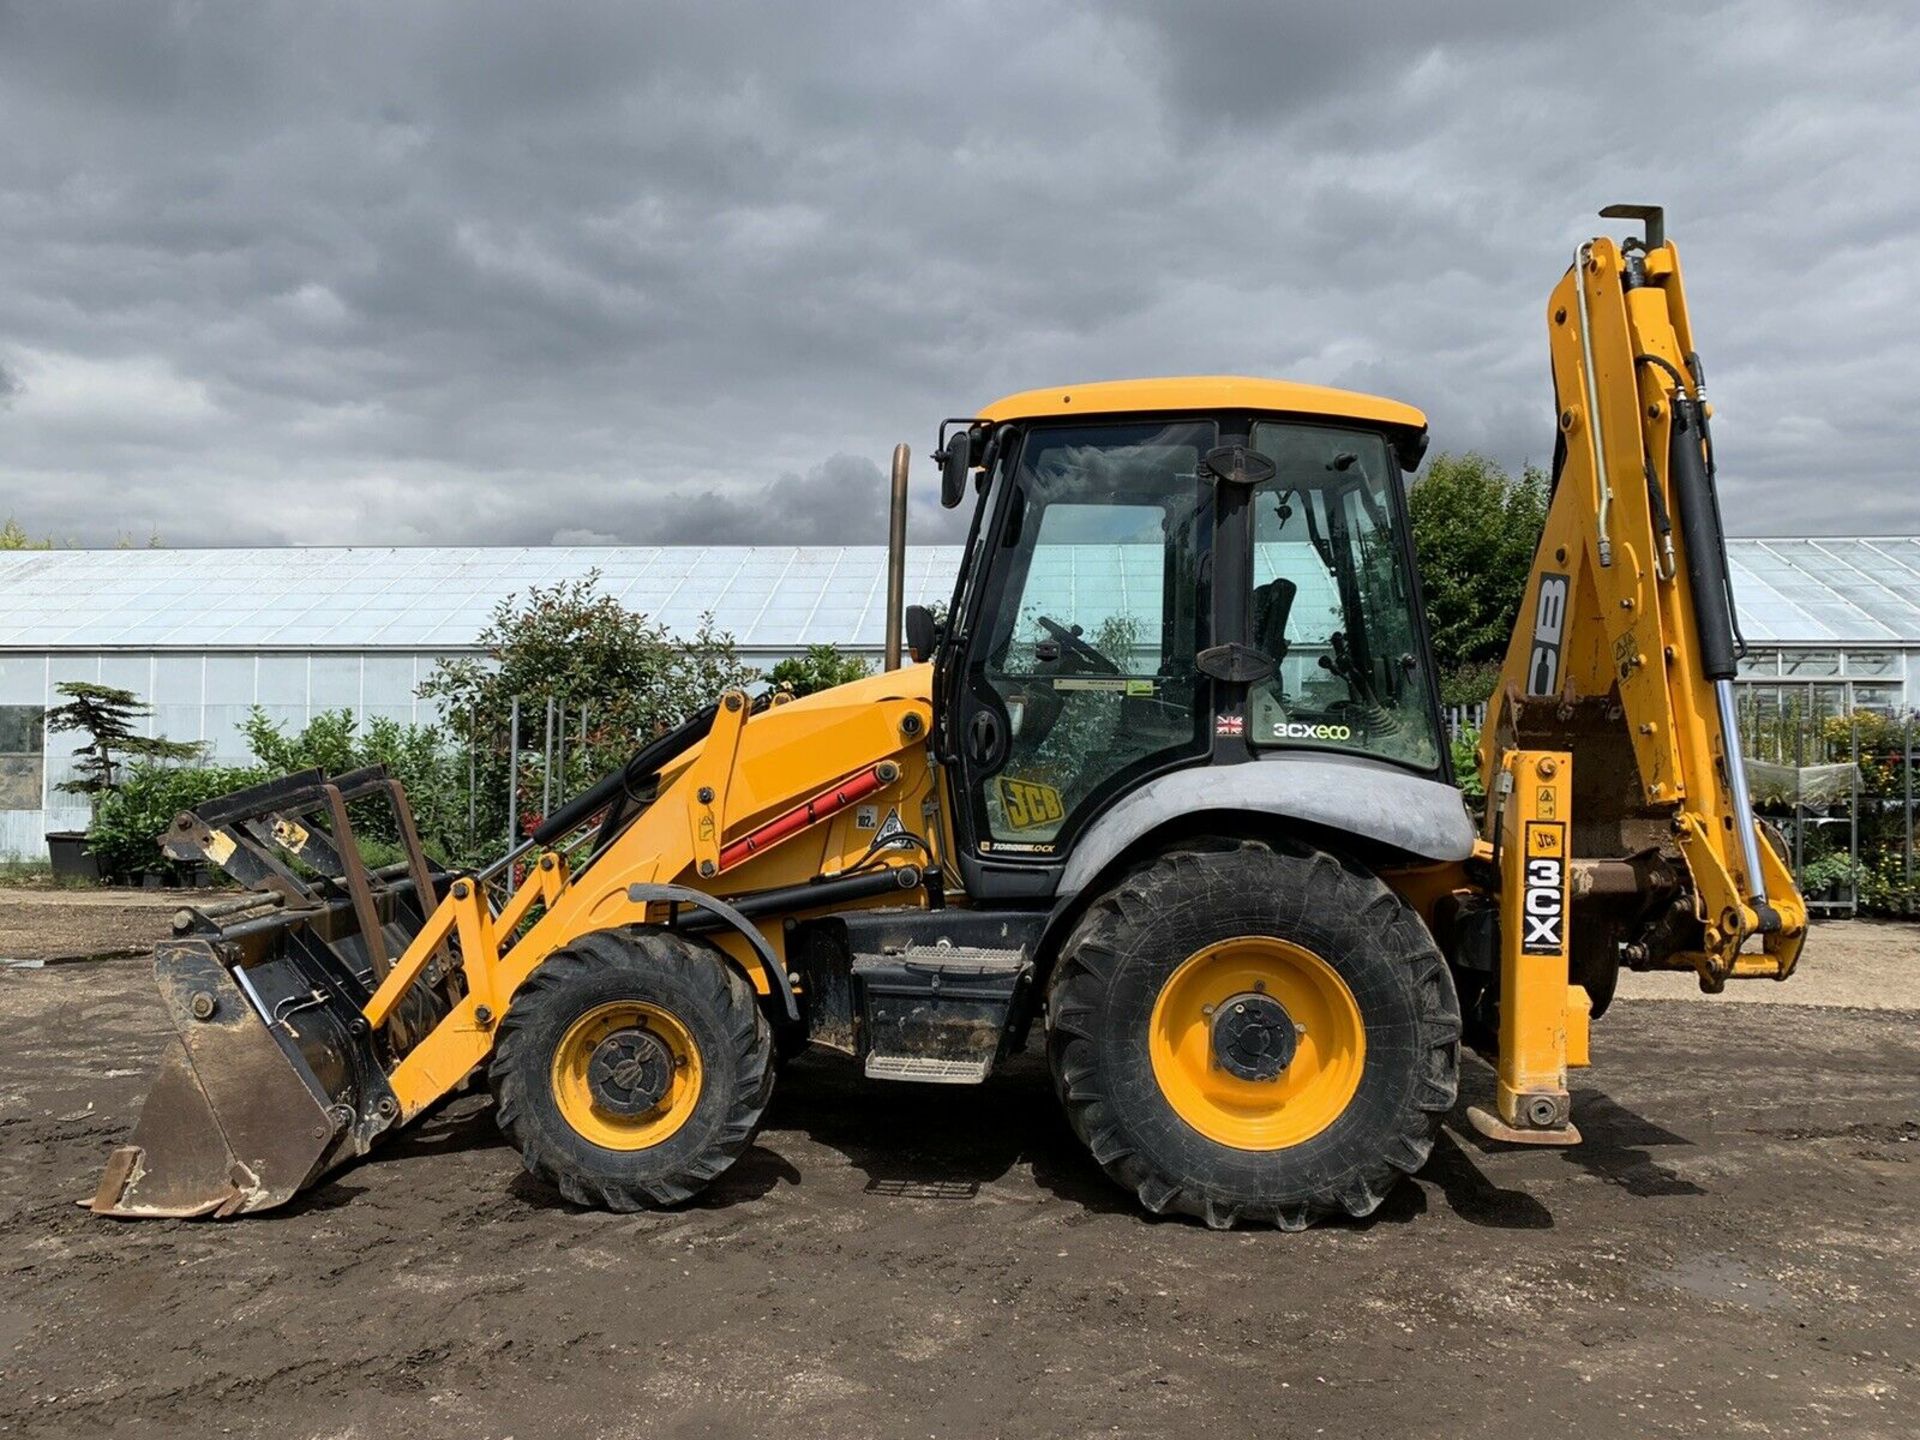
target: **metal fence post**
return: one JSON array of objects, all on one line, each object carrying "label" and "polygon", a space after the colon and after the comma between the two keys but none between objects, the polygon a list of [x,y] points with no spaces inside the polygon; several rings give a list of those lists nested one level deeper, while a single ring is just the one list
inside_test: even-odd
[{"label": "metal fence post", "polygon": [[[509,727],[506,844],[506,850],[510,855],[517,845],[518,814],[517,808],[518,755],[520,739],[520,699],[516,696],[511,700]],[[508,865],[505,882],[507,892],[510,896],[515,888],[514,866]]]},{"label": "metal fence post", "polygon": [[545,722],[545,733],[543,745],[543,775],[542,818],[551,813],[553,808],[552,791],[555,714],[555,701],[550,694],[546,699]]},{"label": "metal fence post", "polygon": [[1905,847],[1904,882],[1905,893],[1903,908],[1910,915],[1914,909],[1915,855],[1915,816],[1913,782],[1914,753],[1913,740],[1915,712],[1910,709],[1905,717],[1904,732],[1904,825]]}]

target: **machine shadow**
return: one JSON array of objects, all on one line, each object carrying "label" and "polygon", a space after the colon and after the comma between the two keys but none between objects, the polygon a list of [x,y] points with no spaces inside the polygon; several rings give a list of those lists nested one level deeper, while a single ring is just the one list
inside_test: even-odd
[{"label": "machine shadow", "polygon": [[[1642,1198],[1707,1195],[1709,1191],[1658,1162],[1649,1152],[1650,1147],[1692,1147],[1693,1141],[1631,1110],[1600,1089],[1589,1087],[1573,1091],[1573,1112],[1582,1136],[1581,1143],[1554,1151],[1564,1162]],[[1489,1065],[1477,1059],[1462,1064],[1459,1118],[1450,1128],[1482,1155],[1496,1155],[1513,1148],[1485,1138],[1463,1120],[1464,1106],[1470,1103],[1490,1107],[1494,1104],[1494,1072]]]},{"label": "machine shadow", "polygon": [[866,1176],[869,1193],[933,1199],[967,1199],[1022,1164],[1029,1166],[1037,1187],[1060,1199],[1101,1213],[1132,1214],[1136,1207],[1103,1176],[1068,1128],[1053,1095],[1043,1059],[1032,1053],[1008,1057],[984,1085],[947,1087],[867,1081],[854,1061],[817,1053],[790,1064],[781,1077],[763,1133],[789,1131],[835,1151]]}]

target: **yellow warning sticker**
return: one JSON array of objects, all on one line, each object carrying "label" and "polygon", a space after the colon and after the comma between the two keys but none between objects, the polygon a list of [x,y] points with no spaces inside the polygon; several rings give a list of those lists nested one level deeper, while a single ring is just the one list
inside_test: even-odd
[{"label": "yellow warning sticker", "polygon": [[996,782],[1008,825],[1015,829],[1028,829],[1056,823],[1063,817],[1064,807],[1058,789],[1044,783],[1000,776]]}]

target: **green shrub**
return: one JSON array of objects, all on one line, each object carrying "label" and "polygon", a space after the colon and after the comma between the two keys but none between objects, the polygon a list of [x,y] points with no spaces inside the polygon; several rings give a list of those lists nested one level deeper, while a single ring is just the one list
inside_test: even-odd
[{"label": "green shrub", "polygon": [[160,871],[176,881],[185,880],[187,867],[163,858],[157,839],[171,825],[176,815],[215,797],[263,778],[259,770],[237,767],[183,766],[154,761],[135,762],[124,770],[118,785],[100,795],[94,820],[88,831],[89,846],[98,858],[104,878],[124,883],[135,880],[145,871]]},{"label": "green shrub", "polygon": [[831,644],[809,646],[804,655],[780,661],[768,673],[767,678],[776,689],[785,689],[797,697],[811,694],[862,678],[872,672],[862,657],[845,655]]},{"label": "green shrub", "polygon": [[[313,717],[304,730],[291,735],[256,708],[241,727],[260,762],[257,773],[261,780],[315,768],[337,775],[380,763],[403,784],[424,849],[438,860],[449,861],[465,851],[464,767],[435,726],[404,725],[388,717],[375,717],[357,726],[351,710],[327,711]],[[348,811],[363,855],[371,860],[377,842],[390,860],[399,858],[399,835],[390,806],[382,799],[356,801]]]}]

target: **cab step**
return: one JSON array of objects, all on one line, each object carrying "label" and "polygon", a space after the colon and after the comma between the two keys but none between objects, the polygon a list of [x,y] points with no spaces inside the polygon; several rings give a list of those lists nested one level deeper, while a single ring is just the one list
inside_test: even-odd
[{"label": "cab step", "polygon": [[860,1016],[865,1074],[870,1078],[940,1084],[978,1084],[987,1079],[1004,1050],[1021,999],[1030,983],[1032,967],[1023,950],[966,946],[910,944],[882,954],[856,954],[853,975]]}]

